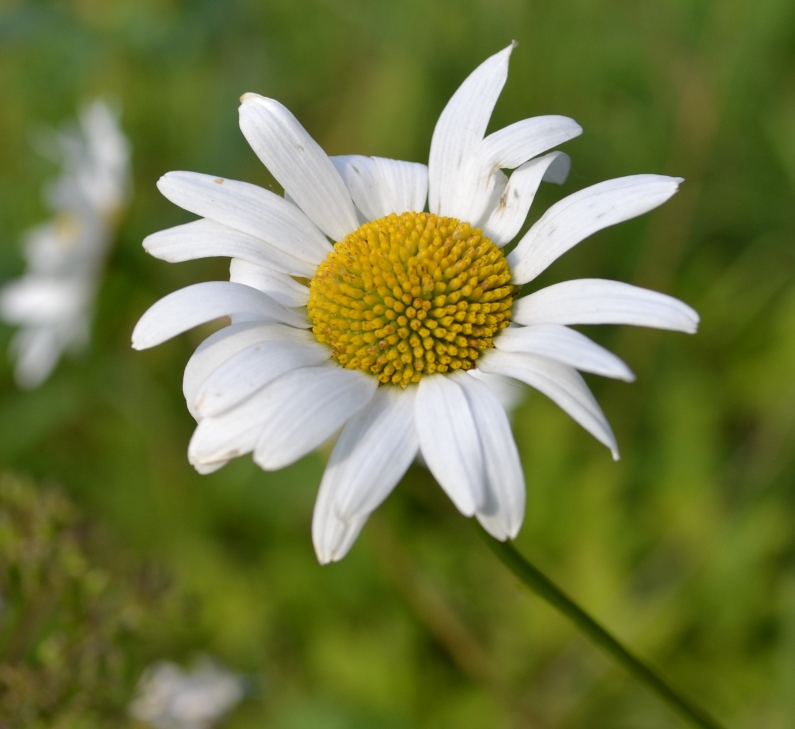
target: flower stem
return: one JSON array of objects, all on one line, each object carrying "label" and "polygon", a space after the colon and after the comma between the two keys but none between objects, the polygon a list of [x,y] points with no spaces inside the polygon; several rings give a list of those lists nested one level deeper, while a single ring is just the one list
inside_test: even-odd
[{"label": "flower stem", "polygon": [[672,687],[651,668],[632,653],[574,602],[549,579],[517,551],[511,543],[498,541],[476,523],[477,530],[488,546],[511,572],[535,593],[566,616],[595,643],[612,655],[624,668],[654,691],[672,707],[696,726],[706,729],[722,729],[721,725],[705,711],[686,698]]}]

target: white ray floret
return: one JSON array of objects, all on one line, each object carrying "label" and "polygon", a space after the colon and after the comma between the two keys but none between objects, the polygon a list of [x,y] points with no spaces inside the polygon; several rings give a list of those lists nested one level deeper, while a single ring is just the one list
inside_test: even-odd
[{"label": "white ray floret", "polygon": [[580,134],[582,130],[578,124],[569,118],[557,116],[547,116],[523,120],[490,135],[481,141],[474,149],[467,163],[463,166],[453,199],[444,214],[464,220],[480,221],[483,215],[489,212],[488,207],[499,179],[496,173],[504,169],[514,169],[526,163],[534,157]]},{"label": "white ray floret", "polygon": [[200,418],[188,447],[188,458],[191,463],[205,466],[220,462],[224,462],[239,456],[251,453],[254,449],[267,416],[263,411],[262,404],[267,398],[267,389],[261,389],[235,408],[215,417]]},{"label": "white ray floret", "polygon": [[350,417],[367,404],[378,386],[374,379],[354,370],[348,370],[330,365],[296,370],[282,377],[266,390],[266,397],[261,407],[268,413],[268,419],[258,438],[254,459],[264,470],[275,470],[291,464],[316,448],[336,433]]},{"label": "white ray floret", "polygon": [[625,324],[693,333],[698,329],[699,316],[691,307],[672,297],[625,283],[600,279],[582,279],[563,282],[540,290],[518,300],[514,310],[514,321],[520,324],[554,323],[571,325],[584,324]]},{"label": "white ray floret", "polygon": [[485,476],[482,450],[479,443],[477,427],[463,389],[453,378],[442,375],[434,375],[422,379],[419,385],[415,404],[416,424],[421,452],[431,472],[459,510],[466,516],[472,516],[485,501]]},{"label": "white ray floret", "polygon": [[309,298],[309,291],[307,287],[297,282],[293,277],[262,265],[238,258],[232,258],[230,265],[230,282],[243,284],[256,289],[266,294],[282,305],[289,308],[299,308],[307,305]]},{"label": "white ray floret", "polygon": [[293,309],[288,309],[257,289],[237,283],[212,281],[191,285],[166,296],[149,309],[139,321],[133,332],[133,345],[137,350],[152,347],[194,327],[221,317],[236,314],[246,314],[258,317],[263,321],[282,323],[298,327],[309,326],[308,321]]},{"label": "white ray floret", "polygon": [[341,240],[359,226],[351,198],[339,174],[328,156],[288,110],[277,101],[249,93],[241,99],[240,124],[241,130],[257,155],[303,212],[322,230],[334,240]]},{"label": "white ray floret", "polygon": [[498,350],[543,356],[570,366],[581,371],[634,382],[635,377],[627,365],[616,356],[578,332],[558,324],[544,323],[521,327],[511,327],[502,332],[494,345]]},{"label": "white ray floret", "polygon": [[390,214],[423,209],[427,198],[428,180],[428,168],[423,164],[356,155],[330,157],[332,162],[341,176],[351,196],[352,200],[367,220],[374,220]]},{"label": "white ray floret", "polygon": [[454,94],[444,109],[434,129],[429,156],[429,212],[445,215],[457,190],[457,184],[463,166],[479,143],[483,140],[492,112],[507,79],[509,59],[514,46],[513,42],[509,47],[489,58],[470,74]]},{"label": "white ray floret", "polygon": [[496,203],[492,205],[489,214],[480,224],[484,232],[492,241],[501,246],[512,241],[524,223],[535,195],[542,181],[553,182],[561,185],[567,177],[570,167],[570,158],[564,152],[553,152],[544,156],[530,160],[517,168],[508,179],[503,173],[494,189],[497,194]]},{"label": "white ray floret", "polygon": [[316,268],[316,263],[296,257],[293,252],[288,253],[255,237],[208,219],[202,219],[164,230],[149,236],[143,242],[144,249],[155,257],[170,262],[180,262],[208,257],[221,256],[236,258],[267,267],[272,270],[296,276],[311,276]]},{"label": "white ray floret", "polygon": [[583,240],[599,230],[636,217],[659,206],[675,194],[682,179],[655,175],[638,175],[603,182],[570,195],[554,205],[531,228],[508,257],[517,284],[524,284],[534,279],[559,257]]},{"label": "white ray floret", "polygon": [[[477,518],[488,532],[502,541],[517,536],[526,509],[524,475],[507,414],[526,384],[545,394],[618,457],[616,437],[579,371],[630,381],[635,377],[623,361],[568,325],[624,323],[691,332],[699,325],[697,312],[670,296],[611,281],[587,279],[556,284],[507,302],[511,314],[482,341],[477,332],[497,309],[494,298],[466,299],[488,284],[491,297],[513,296],[510,285],[530,282],[569,249],[599,230],[650,211],[674,195],[681,179],[642,174],[590,186],[555,203],[527,232],[506,259],[499,249],[518,236],[541,182],[564,183],[571,164],[568,155],[552,149],[583,131],[571,118],[549,115],[520,121],[486,136],[489,118],[506,79],[513,44],[485,61],[466,79],[444,109],[433,134],[428,165],[357,155],[329,157],[281,103],[250,93],[241,98],[240,127],[254,150],[286,192],[283,198],[246,183],[183,172],[166,174],[159,184],[166,197],[204,219],[149,236],[144,245],[154,255],[172,262],[217,255],[231,257],[230,281],[198,284],[167,296],[144,313],[133,335],[134,346],[145,349],[213,318],[229,316],[232,323],[204,340],[186,366],[182,390],[198,425],[188,448],[189,461],[204,474],[247,452],[266,471],[287,466],[338,434],[321,483],[312,520],[313,542],[321,564],[341,559],[352,546],[370,514],[387,498],[414,459],[420,457],[461,513]],[[436,251],[433,230],[452,219],[446,253],[420,259],[421,251]],[[390,248],[403,219],[416,248]],[[469,265],[489,250],[481,285]],[[343,329],[334,346],[328,336],[337,321],[359,322]],[[445,276],[455,292],[448,301],[436,285]]]},{"label": "white ray floret", "polygon": [[295,369],[317,365],[331,358],[328,348],[317,343],[261,341],[248,347],[228,359],[208,376],[201,385],[196,395],[195,408],[201,417],[218,415],[233,407],[277,378]]},{"label": "white ray floret", "polygon": [[617,443],[607,420],[583,379],[574,368],[541,356],[526,354],[503,352],[495,349],[484,354],[479,369],[485,372],[514,378],[527,384],[545,394],[602,443],[610,449],[616,461],[619,457]]},{"label": "white ray floret", "polygon": [[418,452],[418,443],[414,414],[415,387],[400,392],[394,388],[379,388],[369,403],[347,422],[338,438],[321,482],[312,522],[313,538],[320,562],[334,561],[344,556],[370,514],[384,501],[402,477]]},{"label": "white ray floret", "polygon": [[248,183],[189,172],[172,172],[163,176],[158,182],[158,188],[167,199],[189,211],[259,239],[288,254],[318,265],[332,248],[319,229],[305,216],[297,206],[269,191]]},{"label": "white ray floret", "polygon": [[483,501],[476,513],[477,518],[488,531],[499,539],[514,538],[520,529],[525,508],[525,490],[524,477],[518,451],[512,436],[509,422],[505,411],[486,385],[472,377],[460,373],[452,377],[464,391],[477,431],[483,458],[485,484]]},{"label": "white ray floret", "polygon": [[295,342],[316,344],[316,341],[310,331],[275,323],[266,323],[257,320],[234,324],[219,330],[202,342],[187,363],[183,378],[183,393],[191,414],[198,418],[198,413],[195,406],[197,392],[204,382],[218,369],[232,357],[252,345],[264,342]]}]

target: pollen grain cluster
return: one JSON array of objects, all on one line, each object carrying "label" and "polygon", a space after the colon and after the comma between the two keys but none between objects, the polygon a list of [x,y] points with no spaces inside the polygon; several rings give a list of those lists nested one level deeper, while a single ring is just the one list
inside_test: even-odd
[{"label": "pollen grain cluster", "polygon": [[376,375],[381,383],[405,386],[419,381],[422,375],[472,369],[481,351],[493,346],[493,337],[509,323],[516,288],[512,285],[510,269],[502,251],[479,230],[457,220],[424,213],[393,214],[365,224],[338,243],[311,280],[308,310],[316,338],[330,347],[334,358],[346,368],[357,369]]}]

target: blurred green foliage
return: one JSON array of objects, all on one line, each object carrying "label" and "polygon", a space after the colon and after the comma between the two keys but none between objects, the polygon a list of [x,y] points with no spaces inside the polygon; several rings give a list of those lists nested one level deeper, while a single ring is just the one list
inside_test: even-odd
[{"label": "blurred green foliage", "polygon": [[0,659],[0,726],[7,728],[91,729],[123,725],[131,690],[151,654],[174,591],[158,570],[136,565],[108,536],[85,519],[59,488],[38,489],[31,481],[4,473],[0,478]]},{"label": "blurred green foliage", "polygon": [[639,376],[634,385],[592,379],[593,388],[615,429],[624,458],[618,464],[550,402],[532,393],[513,418],[528,482],[528,511],[517,545],[605,623],[732,727],[783,729],[795,725],[795,45],[795,4],[790,0],[561,0],[257,0],[8,0],[0,6],[0,277],[19,272],[18,235],[44,216],[38,189],[54,170],[30,150],[30,130],[72,116],[79,101],[101,95],[120,100],[134,151],[135,197],[101,291],[92,348],[82,360],[64,364],[38,392],[15,392],[7,364],[0,372],[0,463],[63,483],[80,506],[133,552],[166,565],[202,604],[196,623],[157,645],[163,659],[205,649],[239,672],[264,675],[268,688],[230,717],[225,726],[288,729],[390,727],[679,727],[682,721],[583,641],[564,620],[524,591],[492,557],[422,468],[413,468],[342,564],[319,568],[312,552],[308,527],[323,460],[315,455],[282,472],[265,474],[243,458],[210,477],[196,476],[184,457],[193,424],[181,398],[181,368],[207,328],[141,354],[128,349],[131,327],[149,304],[179,286],[227,276],[225,260],[170,265],[146,257],[139,243],[146,234],[191,219],[159,196],[154,183],[165,171],[184,168],[276,187],[237,129],[236,100],[246,90],[276,97],[290,108],[329,153],[363,153],[425,161],[435,120],[454,89],[479,62],[515,38],[520,42],[491,129],[536,114],[566,114],[581,122],[586,134],[566,145],[574,164],[566,186],[544,188],[530,214],[533,219],[560,196],[608,178],[649,171],[686,177],[681,193],[657,212],[589,238],[543,274],[538,286],[573,277],[614,277],[674,294],[699,309],[704,323],[697,337],[613,327],[588,332],[623,357]]}]

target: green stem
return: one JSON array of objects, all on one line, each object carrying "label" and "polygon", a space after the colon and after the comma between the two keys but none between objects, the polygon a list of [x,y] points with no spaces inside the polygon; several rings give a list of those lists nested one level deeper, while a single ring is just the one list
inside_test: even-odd
[{"label": "green stem", "polygon": [[673,688],[652,669],[633,654],[575,603],[541,572],[524,558],[509,542],[501,542],[490,536],[483,528],[476,524],[477,529],[488,546],[505,565],[526,585],[539,596],[566,616],[593,641],[609,653],[633,675],[643,682],[683,716],[695,725],[704,729],[722,729],[721,725],[705,711],[693,703]]}]

